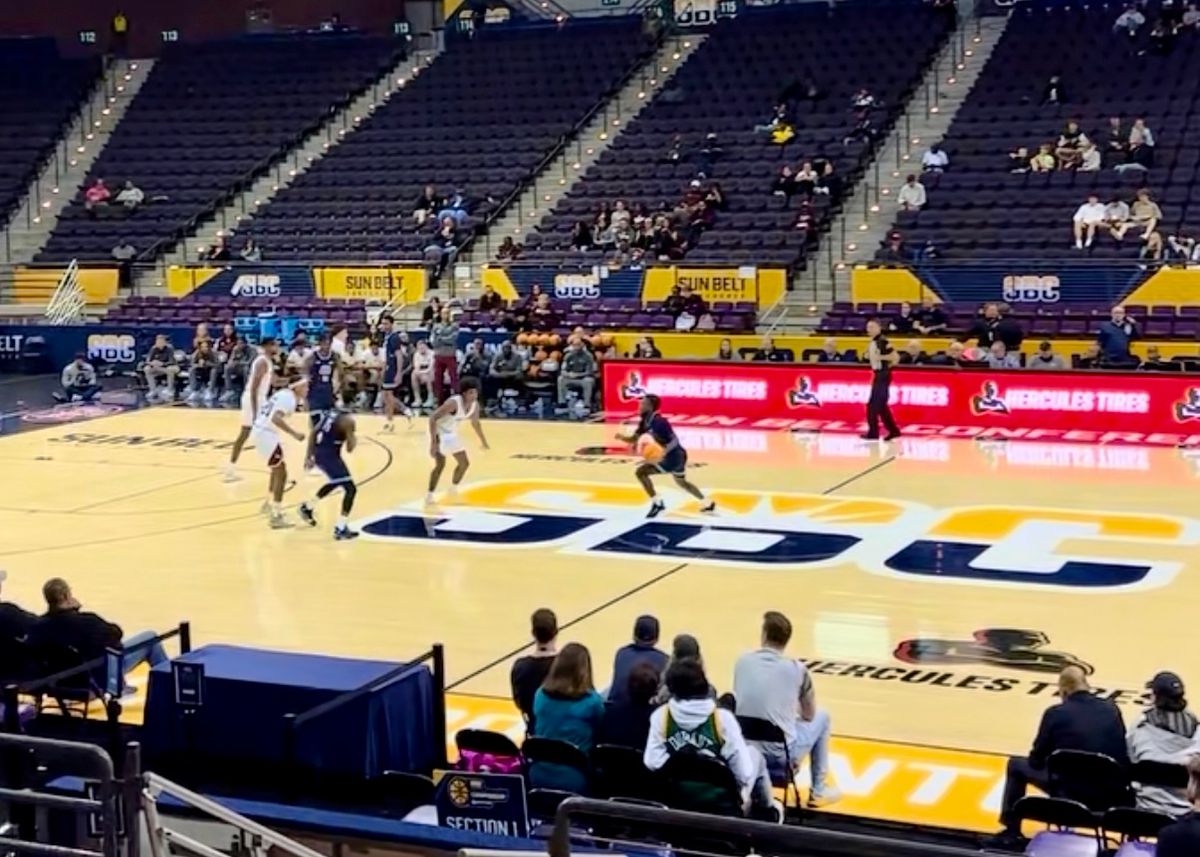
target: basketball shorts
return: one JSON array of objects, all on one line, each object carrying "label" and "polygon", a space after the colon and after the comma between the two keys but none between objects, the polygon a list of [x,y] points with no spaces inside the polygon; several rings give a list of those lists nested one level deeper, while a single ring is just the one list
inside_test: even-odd
[{"label": "basketball shorts", "polygon": [[383,389],[395,389],[399,384],[399,374],[398,367],[393,365],[389,365],[384,368],[381,385]]},{"label": "basketball shorts", "polygon": [[313,455],[316,466],[324,473],[329,483],[341,483],[353,481],[348,469],[339,451],[323,449],[318,448]]},{"label": "basketball shorts", "polygon": [[442,455],[451,455],[465,451],[465,447],[461,439],[455,431],[454,433],[439,433],[438,438],[438,448]]},{"label": "basketball shorts", "polygon": [[677,446],[666,453],[663,458],[657,465],[660,472],[673,475],[682,475],[686,472],[687,458],[687,453],[685,449]]},{"label": "basketball shorts", "polygon": [[252,433],[251,438],[258,453],[267,463],[273,466],[282,461],[283,453],[280,438],[277,432],[267,429],[255,429]]}]

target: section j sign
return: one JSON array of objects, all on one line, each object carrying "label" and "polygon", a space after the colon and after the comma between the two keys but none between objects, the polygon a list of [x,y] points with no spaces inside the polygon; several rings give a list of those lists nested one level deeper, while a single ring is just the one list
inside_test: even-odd
[{"label": "section j sign", "polygon": [[[1129,443],[1168,446],[1200,446],[1200,381],[1179,376],[1142,373],[1073,373],[947,369],[903,367],[894,372],[889,401],[906,434],[1003,439],[1060,440],[1082,443]],[[823,364],[739,364],[615,361],[604,364],[605,410],[618,416],[632,412],[641,396],[652,392],[662,399],[664,412],[686,423],[819,431],[862,432],[871,377],[867,367]]]}]

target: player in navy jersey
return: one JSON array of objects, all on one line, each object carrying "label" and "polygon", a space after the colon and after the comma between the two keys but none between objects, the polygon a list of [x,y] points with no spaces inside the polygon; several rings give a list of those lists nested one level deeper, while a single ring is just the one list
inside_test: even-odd
[{"label": "player in navy jersey", "polygon": [[400,402],[397,391],[402,383],[401,372],[404,361],[403,352],[405,345],[401,332],[394,330],[394,319],[389,313],[380,317],[379,328],[384,335],[383,348],[385,363],[381,384],[384,394],[385,432],[394,431],[394,417],[398,404],[411,424],[412,413],[408,406]]},{"label": "player in navy jersey", "polygon": [[341,362],[332,347],[332,339],[329,333],[323,333],[319,338],[317,348],[305,359],[304,370],[309,382],[308,387],[307,405],[310,415],[310,427],[309,440],[305,458],[305,471],[311,470],[313,466],[313,453],[316,430],[327,413],[334,410],[336,405],[336,392],[341,386]]},{"label": "player in navy jersey", "polygon": [[652,501],[647,517],[655,517],[665,510],[665,503],[658,497],[650,477],[662,473],[669,474],[674,478],[676,485],[702,502],[701,511],[707,513],[715,512],[715,502],[707,499],[702,491],[686,478],[687,452],[683,447],[668,420],[658,412],[662,402],[656,394],[645,394],[639,402],[639,423],[630,436],[618,435],[619,439],[635,445],[640,437],[647,434],[663,449],[663,458],[656,463],[645,461],[635,470],[635,475]]},{"label": "player in navy jersey", "polygon": [[317,525],[314,510],[315,503],[339,488],[343,490],[341,510],[334,531],[334,539],[345,540],[356,538],[359,534],[349,528],[348,521],[357,493],[357,487],[342,457],[342,450],[353,452],[356,446],[355,423],[350,414],[330,409],[324,412],[319,424],[314,428],[312,447],[314,464],[325,474],[327,481],[316,493],[314,499],[301,504],[298,511],[301,519],[312,527]]}]

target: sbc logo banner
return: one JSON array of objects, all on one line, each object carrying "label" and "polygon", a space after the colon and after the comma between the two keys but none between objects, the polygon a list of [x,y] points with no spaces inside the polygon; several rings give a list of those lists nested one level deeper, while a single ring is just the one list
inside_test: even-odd
[{"label": "sbc logo banner", "polygon": [[[894,372],[889,401],[904,431],[915,435],[1161,445],[1200,445],[1200,384],[1187,377],[1130,373],[1072,373],[922,369],[901,367]],[[650,392],[661,397],[666,414],[689,419],[690,424],[862,432],[871,378],[868,368],[818,364],[710,363],[608,361],[603,365],[605,408],[615,415],[631,413],[640,397]]]}]

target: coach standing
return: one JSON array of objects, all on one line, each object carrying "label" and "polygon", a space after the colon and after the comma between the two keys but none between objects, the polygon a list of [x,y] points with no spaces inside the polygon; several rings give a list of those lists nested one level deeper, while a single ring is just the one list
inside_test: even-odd
[{"label": "coach standing", "polygon": [[869,338],[867,357],[872,373],[871,389],[867,405],[867,431],[863,438],[873,440],[879,438],[879,423],[881,419],[887,432],[884,439],[889,441],[894,439],[900,435],[900,431],[890,411],[889,400],[892,367],[898,360],[898,355],[883,335],[880,323],[875,319],[870,319],[865,327]]}]

